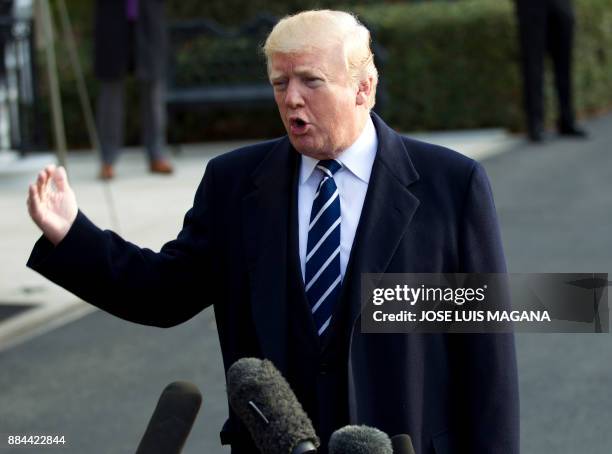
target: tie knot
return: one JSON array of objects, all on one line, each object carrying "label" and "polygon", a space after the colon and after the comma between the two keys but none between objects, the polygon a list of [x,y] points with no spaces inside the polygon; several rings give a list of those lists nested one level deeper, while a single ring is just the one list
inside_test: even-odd
[{"label": "tie knot", "polygon": [[331,159],[329,160],[320,160],[317,165],[317,169],[318,168],[326,174],[331,177],[341,168],[342,168],[342,164],[335,160]]}]

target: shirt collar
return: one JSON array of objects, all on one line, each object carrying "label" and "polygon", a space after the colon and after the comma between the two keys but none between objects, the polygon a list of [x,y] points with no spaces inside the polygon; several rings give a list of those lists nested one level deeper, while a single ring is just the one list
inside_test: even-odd
[{"label": "shirt collar", "polygon": [[[378,145],[378,141],[375,127],[369,115],[363,130],[358,138],[351,146],[342,152],[336,159],[346,168],[354,174],[358,178],[367,184],[369,181]],[[313,173],[318,160],[301,154],[300,177],[300,184],[304,184],[310,178]]]}]

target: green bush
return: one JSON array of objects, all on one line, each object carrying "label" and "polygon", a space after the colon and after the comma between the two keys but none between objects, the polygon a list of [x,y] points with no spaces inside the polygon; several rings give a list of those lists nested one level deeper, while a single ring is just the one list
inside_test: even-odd
[{"label": "green bush", "polygon": [[[168,3],[170,19],[206,17],[228,24],[239,24],[263,9],[281,15],[299,8],[316,7],[333,7],[353,10],[374,30],[378,41],[387,51],[388,57],[381,71],[389,97],[382,114],[393,127],[406,131],[493,127],[504,127],[515,130],[523,128],[522,92],[516,20],[512,0],[464,0],[449,2],[386,2],[371,0],[349,3],[349,8],[340,8],[332,1],[288,2],[256,0],[231,7],[233,0],[207,2],[185,1]],[[574,76],[576,107],[581,116],[609,110],[612,105],[612,0],[575,0],[577,19]],[[273,107],[267,109],[178,114],[169,125],[170,138],[176,141],[199,141],[273,136],[282,133],[282,126]],[[63,46],[58,45],[58,54],[66,128],[71,146],[87,146],[88,140],[83,123],[74,80]],[[91,72],[91,3],[78,0],[68,0],[89,87],[95,99],[96,84]],[[126,135],[128,143],[139,142],[138,115],[127,115]],[[555,98],[552,94],[552,78],[548,76],[546,89],[548,102],[548,121],[552,122],[555,115]],[[129,109],[138,110],[136,85],[133,80],[128,88]],[[183,62],[188,67],[196,68],[205,56],[193,55],[194,62]],[[181,79],[190,80],[192,74],[182,74]],[[41,66],[41,82],[47,79]]]},{"label": "green bush", "polygon": [[495,126],[517,127],[520,110],[520,87],[514,18],[510,2],[497,0],[474,0],[447,4],[440,3],[363,8],[359,10],[362,16],[377,29],[378,42],[388,51],[388,60],[382,71],[390,97],[386,113],[387,120],[402,130],[452,129]]},{"label": "green bush", "polygon": [[[522,92],[517,27],[513,4],[510,0],[466,0],[452,3],[426,3],[407,5],[380,5],[357,8],[360,15],[377,29],[378,41],[388,50],[389,58],[383,70],[391,100],[386,113],[387,120],[402,130],[474,128],[500,126],[515,130],[523,128]],[[577,110],[583,115],[609,109],[612,105],[612,0],[579,0],[575,2],[577,20],[574,73]],[[548,102],[547,116],[550,124],[555,116],[551,85],[553,80],[548,76],[546,89]]]},{"label": "green bush", "polygon": [[609,110],[612,106],[612,0],[579,0],[577,4],[577,40],[574,53],[575,63],[575,72],[576,102],[578,110],[584,114],[593,114]]},{"label": "green bush", "polygon": [[329,0],[252,0],[247,2],[240,0],[209,1],[205,2],[194,0],[196,1],[185,1],[167,2],[169,16],[176,19],[188,19],[196,17],[206,17],[222,24],[231,25],[240,24],[246,19],[254,16],[264,11],[279,17],[302,10],[328,8],[334,9],[349,8],[359,5],[366,5],[382,3],[394,3],[393,1],[375,0],[345,0],[341,2]]}]

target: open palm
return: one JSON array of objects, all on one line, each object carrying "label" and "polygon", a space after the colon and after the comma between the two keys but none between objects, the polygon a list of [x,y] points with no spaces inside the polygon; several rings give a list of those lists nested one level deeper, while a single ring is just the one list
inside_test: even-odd
[{"label": "open palm", "polygon": [[30,216],[43,233],[56,246],[67,234],[77,215],[78,209],[75,194],[68,182],[64,167],[57,168],[53,165],[49,165],[39,173],[36,183],[30,185],[27,203]]}]

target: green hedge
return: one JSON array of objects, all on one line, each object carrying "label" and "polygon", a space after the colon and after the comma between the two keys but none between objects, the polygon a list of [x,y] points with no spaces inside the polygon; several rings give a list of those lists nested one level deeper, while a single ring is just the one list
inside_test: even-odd
[{"label": "green hedge", "polygon": [[388,121],[403,130],[453,129],[494,126],[517,127],[520,114],[520,86],[515,26],[511,2],[502,0],[476,0],[445,4],[394,5],[383,8],[364,8],[359,10],[362,16],[376,27],[378,40],[388,50],[388,61],[382,72],[387,84],[390,100],[386,114]]},{"label": "green hedge", "polygon": [[[348,6],[374,29],[378,40],[388,52],[388,59],[381,72],[390,98],[382,114],[392,126],[402,131],[500,127],[518,130],[523,126],[519,54],[516,21],[511,0],[470,0],[410,3],[363,0]],[[577,110],[581,116],[608,110],[612,107],[612,0],[575,0],[577,19],[574,81]],[[176,141],[198,141],[275,136],[283,130],[274,108],[255,111],[217,111],[206,114],[190,113],[177,116],[169,126],[170,139]],[[272,2],[259,0],[231,8],[231,0],[203,2],[185,1],[168,3],[170,18],[211,17],[223,23],[237,23],[264,9],[280,15],[298,8],[335,6],[338,2]],[[81,116],[74,80],[67,62],[65,50],[59,45],[58,53],[67,134],[70,146],[87,146],[88,140]],[[95,97],[96,83],[91,74],[91,2],[68,0],[89,87]],[[138,115],[127,115],[127,143],[139,143]],[[548,77],[546,90],[548,94],[548,118],[551,124],[555,113],[552,78]],[[137,91],[133,80],[128,89],[129,109],[137,110]],[[44,85],[46,75],[41,65],[40,78]],[[43,98],[42,111],[49,111]]]},{"label": "green hedge", "polygon": [[[473,128],[501,126],[514,130],[523,128],[522,93],[517,28],[513,5],[510,0],[468,0],[452,3],[436,3],[363,7],[357,9],[361,16],[376,27],[378,39],[389,52],[388,62],[383,71],[391,98],[386,114],[388,121],[401,130]],[[577,19],[575,53],[575,93],[577,110],[583,115],[609,109],[612,105],[612,0],[577,0],[575,4]],[[547,113],[548,120],[551,124],[555,115],[554,95],[552,96],[552,78],[548,76],[546,85],[548,104]]]},{"label": "green hedge", "polygon": [[612,106],[612,0],[578,0],[577,5],[578,22],[577,31],[577,41],[575,49],[575,80],[577,108],[584,114],[595,114],[610,110]]},{"label": "green hedge", "polygon": [[396,2],[387,0],[345,0],[341,2],[330,0],[251,0],[247,2],[243,0],[218,0],[205,2],[196,0],[187,1],[167,2],[167,11],[169,16],[176,19],[188,19],[196,17],[206,17],[214,20],[222,24],[231,25],[239,24],[247,18],[252,17],[263,11],[273,14],[279,17],[302,10],[311,9],[332,8],[330,9],[350,8],[360,5],[367,5],[384,3],[391,4]]}]

